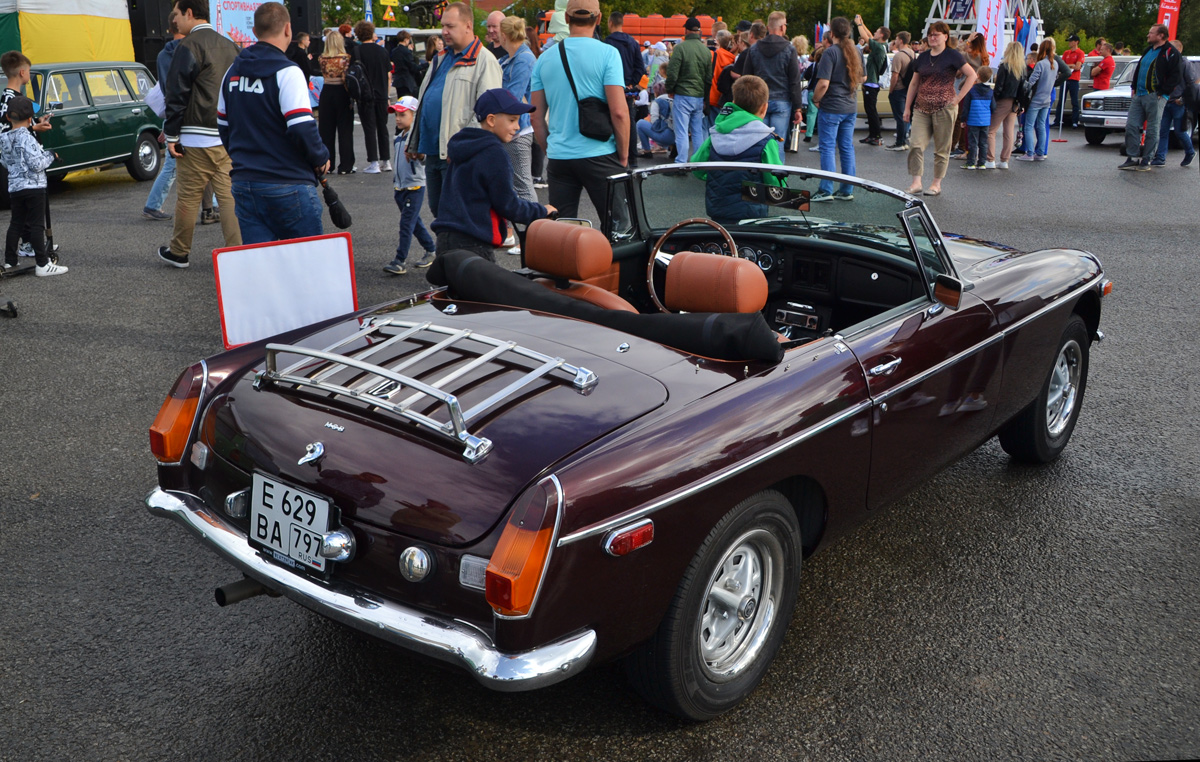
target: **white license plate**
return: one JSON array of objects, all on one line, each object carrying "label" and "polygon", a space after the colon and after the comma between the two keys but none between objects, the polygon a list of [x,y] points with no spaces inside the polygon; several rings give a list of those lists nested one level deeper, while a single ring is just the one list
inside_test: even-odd
[{"label": "white license plate", "polygon": [[1107,118],[1103,121],[1106,127],[1124,127],[1126,124],[1126,119],[1112,118]]},{"label": "white license plate", "polygon": [[256,473],[253,478],[250,512],[250,540],[271,551],[277,559],[290,564],[321,572],[325,571],[326,561],[319,553],[322,537],[328,531],[330,506],[327,500]]}]

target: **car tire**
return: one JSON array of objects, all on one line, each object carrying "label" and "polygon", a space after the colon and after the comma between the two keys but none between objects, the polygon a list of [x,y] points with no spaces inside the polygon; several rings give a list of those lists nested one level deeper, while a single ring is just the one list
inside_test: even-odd
[{"label": "car tire", "polygon": [[1068,443],[1079,416],[1087,381],[1090,335],[1086,325],[1080,315],[1071,315],[1059,343],[1054,362],[1035,401],[1001,429],[998,436],[1002,448],[1015,460],[1028,463],[1047,463],[1056,459]]},{"label": "car tire", "polygon": [[139,135],[133,155],[126,162],[128,172],[136,181],[146,181],[153,180],[157,175],[162,165],[162,158],[157,139],[151,132],[144,132]]},{"label": "car tire", "polygon": [[790,621],[799,586],[802,550],[801,534],[794,508],[779,492],[768,490],[749,497],[726,514],[708,534],[685,572],[669,608],[655,635],[625,662],[626,673],[633,687],[650,703],[670,713],[695,721],[709,720],[733,708],[757,687],[776,655]]},{"label": "car tire", "polygon": [[1104,141],[1108,131],[1100,128],[1085,127],[1084,131],[1086,142],[1090,145],[1101,145]]}]

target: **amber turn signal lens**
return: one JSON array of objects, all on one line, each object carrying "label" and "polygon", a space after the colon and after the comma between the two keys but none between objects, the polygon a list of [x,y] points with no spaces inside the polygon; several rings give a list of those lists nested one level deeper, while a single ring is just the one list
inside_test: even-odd
[{"label": "amber turn signal lens", "polygon": [[1100,294],[1102,297],[1110,295],[1112,293],[1114,285],[1112,280],[1106,279],[1102,281],[1100,289]]},{"label": "amber turn signal lens", "polygon": [[487,567],[485,579],[485,596],[490,605],[502,616],[522,616],[530,612],[552,549],[553,537],[558,514],[558,496],[556,487],[547,480],[525,493],[514,509]]},{"label": "amber turn signal lens", "polygon": [[196,364],[183,371],[175,383],[170,393],[162,405],[149,431],[151,449],[158,461],[165,463],[179,463],[182,459],[196,414],[204,376],[203,365]]}]

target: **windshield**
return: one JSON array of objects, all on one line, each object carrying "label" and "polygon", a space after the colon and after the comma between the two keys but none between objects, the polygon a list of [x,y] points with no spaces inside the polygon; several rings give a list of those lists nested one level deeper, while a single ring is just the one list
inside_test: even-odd
[{"label": "windshield", "polygon": [[1129,64],[1123,71],[1116,84],[1116,86],[1131,85],[1138,62],[1134,61]]},{"label": "windshield", "polygon": [[820,178],[811,176],[802,170],[783,168],[764,173],[756,171],[714,169],[718,167],[747,167],[751,165],[688,165],[694,171],[670,169],[639,174],[643,204],[648,225],[657,235],[685,218],[709,217],[729,228],[782,233],[849,242],[912,260],[912,249],[900,216],[913,203],[901,196],[866,185],[853,186],[853,199],[809,202],[808,197],[818,192]]}]

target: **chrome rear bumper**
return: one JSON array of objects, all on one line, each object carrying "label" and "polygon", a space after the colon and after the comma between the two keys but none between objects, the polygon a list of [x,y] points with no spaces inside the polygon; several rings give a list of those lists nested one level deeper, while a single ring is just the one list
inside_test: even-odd
[{"label": "chrome rear bumper", "polygon": [[208,509],[196,496],[154,489],[144,501],[151,515],[173,519],[191,530],[250,578],[318,613],[402,647],[460,666],[489,688],[505,692],[530,690],[557,683],[585,669],[595,652],[596,634],[591,629],[579,632],[552,643],[521,653],[505,653],[496,648],[487,634],[463,622],[432,616],[397,604],[374,598],[348,587],[341,589],[309,579],[263,560],[247,542],[245,535]]}]

